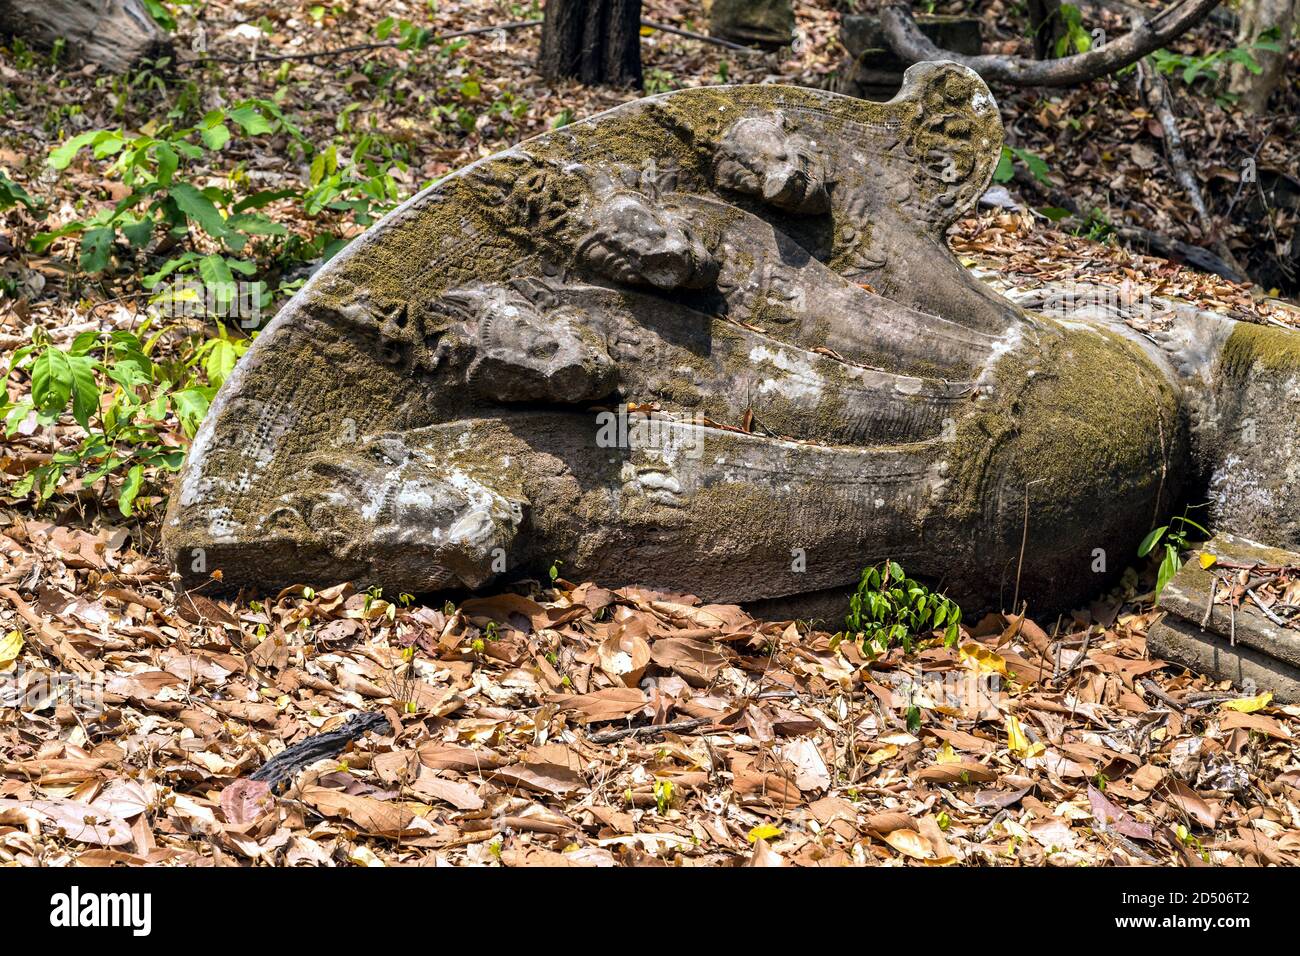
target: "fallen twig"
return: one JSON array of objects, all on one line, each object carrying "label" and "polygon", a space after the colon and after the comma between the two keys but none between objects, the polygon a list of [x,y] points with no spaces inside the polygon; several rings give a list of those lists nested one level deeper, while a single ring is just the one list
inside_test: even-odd
[{"label": "fallen twig", "polygon": [[1155,682],[1148,679],[1144,679],[1140,682],[1142,687],[1155,697],[1176,711],[1181,713],[1184,709],[1183,705],[1178,701],[1163,691]]},{"label": "fallen twig", "polygon": [[711,718],[693,718],[669,722],[663,724],[642,726],[602,732],[588,736],[588,741],[595,744],[606,744],[630,737],[652,736],[665,732],[678,732],[692,730],[711,722]]},{"label": "fallen twig", "polygon": [[1245,593],[1251,600],[1268,619],[1276,625],[1280,627],[1288,627],[1287,623],[1270,610],[1259,598],[1252,589],[1248,588]]}]

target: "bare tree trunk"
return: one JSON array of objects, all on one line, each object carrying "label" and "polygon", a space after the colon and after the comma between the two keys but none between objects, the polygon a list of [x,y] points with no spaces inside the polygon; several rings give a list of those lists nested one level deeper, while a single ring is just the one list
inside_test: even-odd
[{"label": "bare tree trunk", "polygon": [[642,88],[642,72],[639,53],[641,0],[548,0],[545,11],[539,67],[544,77],[551,81],[576,78],[586,85],[609,85]]},{"label": "bare tree trunk", "polygon": [[1256,114],[1265,113],[1269,97],[1278,87],[1284,77],[1287,61],[1287,53],[1297,17],[1298,0],[1247,0],[1243,4],[1240,27],[1237,37],[1238,46],[1249,46],[1259,41],[1262,34],[1274,29],[1278,31],[1276,42],[1281,48],[1280,53],[1258,50],[1250,51],[1263,71],[1257,74],[1240,64],[1234,64],[1231,71],[1230,91],[1240,97],[1239,104],[1244,111]]},{"label": "bare tree trunk", "polygon": [[103,66],[116,72],[122,72],[138,62],[167,55],[171,50],[171,41],[146,12],[139,0],[0,0],[0,33],[10,34],[42,46],[49,46],[61,37],[86,60]]}]

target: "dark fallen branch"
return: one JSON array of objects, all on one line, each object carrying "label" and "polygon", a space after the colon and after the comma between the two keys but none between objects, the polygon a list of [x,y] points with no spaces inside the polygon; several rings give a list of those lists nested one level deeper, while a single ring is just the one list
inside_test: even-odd
[{"label": "dark fallen branch", "polygon": [[1245,273],[1223,241],[1216,238],[1217,231],[1185,152],[1181,133],[1170,103],[1170,93],[1164,77],[1148,62],[1138,63],[1139,85],[1146,103],[1161,123],[1166,156],[1176,179],[1187,195],[1196,215],[1201,231],[1219,257],[1241,276]]},{"label": "dark fallen branch", "polygon": [[1116,234],[1127,247],[1181,264],[1186,265],[1199,271],[1214,274],[1233,282],[1248,283],[1250,279],[1212,251],[1201,246],[1186,243],[1138,226],[1122,226],[1115,229]]},{"label": "dark fallen branch", "polygon": [[647,725],[608,731],[590,735],[588,741],[594,744],[605,744],[631,737],[651,736],[666,732],[679,732],[692,730],[712,722],[710,718],[691,718],[654,725]]},{"label": "dark fallen branch", "polygon": [[1180,0],[1150,19],[1135,17],[1128,33],[1084,53],[1053,60],[1037,60],[1016,56],[993,54],[966,56],[939,48],[920,31],[907,5],[892,5],[880,11],[887,42],[898,57],[908,63],[930,60],[950,60],[972,69],[988,81],[1023,86],[1064,86],[1077,85],[1117,71],[1138,61],[1151,52],[1165,46],[1203,19],[1219,4],[1219,0]]},{"label": "dark fallen branch", "polygon": [[345,725],[338,729],[312,736],[288,748],[268,761],[252,775],[251,779],[266,782],[274,791],[286,783],[302,768],[318,760],[336,756],[342,752],[349,743],[361,737],[368,731],[391,727],[384,714],[363,712],[353,715]]}]

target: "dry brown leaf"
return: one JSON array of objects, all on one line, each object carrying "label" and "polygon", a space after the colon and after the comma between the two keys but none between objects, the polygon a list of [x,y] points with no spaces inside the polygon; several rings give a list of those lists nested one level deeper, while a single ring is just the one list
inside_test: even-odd
[{"label": "dry brown leaf", "polygon": [[302,789],[301,799],[326,816],[339,817],[347,820],[363,832],[376,836],[396,838],[426,834],[433,831],[429,824],[406,807],[400,804],[347,794],[342,791],[310,786]]}]

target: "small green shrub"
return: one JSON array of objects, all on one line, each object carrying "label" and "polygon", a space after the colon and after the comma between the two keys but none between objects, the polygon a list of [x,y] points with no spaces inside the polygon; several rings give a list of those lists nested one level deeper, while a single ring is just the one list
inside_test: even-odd
[{"label": "small green shrub", "polygon": [[1031,152],[1020,148],[1004,145],[993,176],[994,182],[1005,183],[1013,180],[1015,163],[1020,162],[1037,181],[1046,186],[1052,186],[1049,166],[1042,158]]},{"label": "small green shrub", "polygon": [[[47,462],[34,468],[10,485],[6,494],[16,498],[32,497],[38,507],[47,503],[67,474],[78,474],[86,487],[114,475],[116,505],[124,516],[131,516],[146,481],[159,473],[179,470],[185,449],[174,441],[176,429],[192,439],[215,393],[251,340],[230,338],[221,326],[215,339],[192,338],[179,360],[157,360],[153,354],[164,329],[146,338],[148,323],[138,331],[84,332],[65,348],[54,344],[38,328],[35,342],[16,351],[0,385],[0,413],[6,438],[11,438],[33,412],[39,425],[48,429],[69,414],[84,434],[77,445],[58,449]],[[27,374],[28,391],[15,400],[8,400],[6,384],[15,373]]]},{"label": "small green shrub", "polygon": [[1159,546],[1163,547],[1163,556],[1157,574],[1157,582],[1155,591],[1157,598],[1167,584],[1182,566],[1182,554],[1192,548],[1191,531],[1195,530],[1209,538],[1209,532],[1204,528],[1184,515],[1172,519],[1170,524],[1153,529],[1144,539],[1139,546],[1138,553],[1139,557],[1147,557]]},{"label": "small green shrub", "polygon": [[1204,57],[1177,53],[1162,48],[1149,55],[1156,68],[1161,74],[1178,76],[1186,85],[1192,85],[1201,80],[1207,81],[1212,87],[1226,76],[1228,67],[1233,64],[1240,64],[1253,74],[1259,74],[1262,70],[1255,57],[1256,52],[1282,52],[1278,32],[1276,28],[1264,32],[1253,44],[1214,51]]},{"label": "small green shrub", "polygon": [[856,592],[850,597],[850,609],[845,621],[848,631],[867,648],[881,654],[894,645],[901,645],[908,653],[912,650],[913,642],[936,630],[943,629],[946,644],[956,645],[960,633],[961,611],[957,604],[908,577],[897,562],[885,561],[881,565],[864,569]]}]

